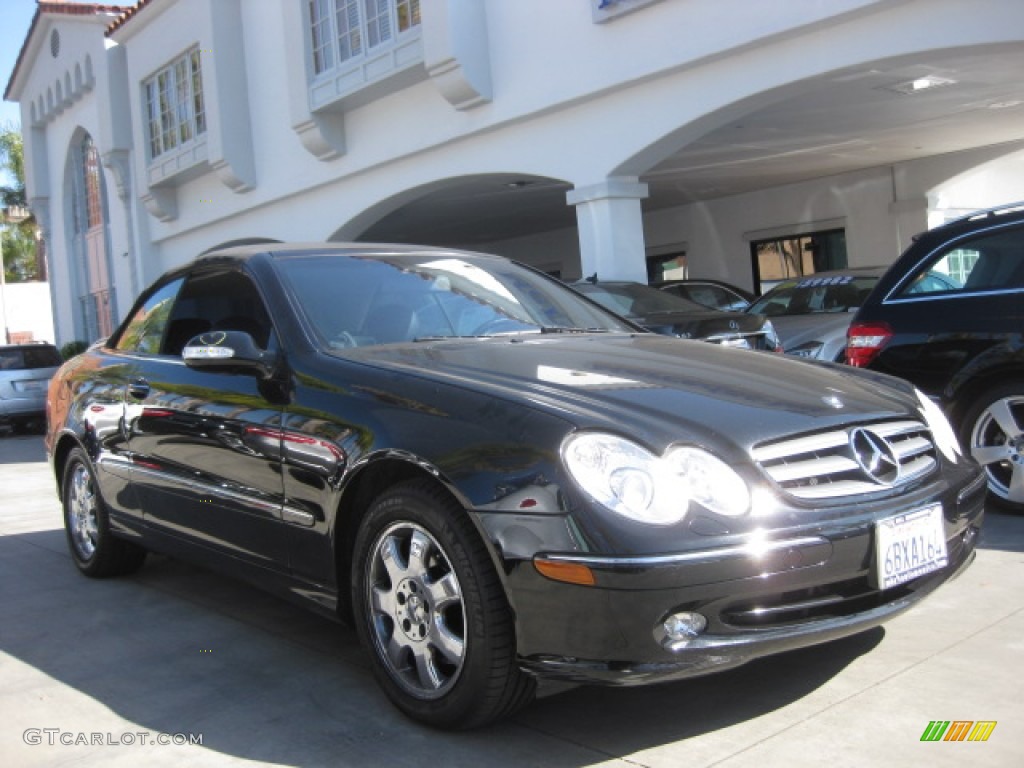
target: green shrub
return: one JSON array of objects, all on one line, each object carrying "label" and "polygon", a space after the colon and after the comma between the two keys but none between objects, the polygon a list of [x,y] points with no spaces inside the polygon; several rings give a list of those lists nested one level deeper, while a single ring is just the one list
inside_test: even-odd
[{"label": "green shrub", "polygon": [[85,351],[88,347],[88,342],[77,340],[66,343],[60,347],[60,352],[63,359],[67,360]]}]

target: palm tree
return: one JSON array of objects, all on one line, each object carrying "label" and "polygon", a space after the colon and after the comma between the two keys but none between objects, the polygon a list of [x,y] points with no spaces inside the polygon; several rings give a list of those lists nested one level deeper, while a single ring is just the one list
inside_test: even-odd
[{"label": "palm tree", "polygon": [[0,213],[0,252],[3,256],[3,274],[6,282],[17,282],[40,279],[43,273],[37,258],[36,221],[27,208],[24,167],[24,153],[21,133],[12,123],[0,128],[0,170],[13,183],[0,185],[0,199],[2,206]]}]

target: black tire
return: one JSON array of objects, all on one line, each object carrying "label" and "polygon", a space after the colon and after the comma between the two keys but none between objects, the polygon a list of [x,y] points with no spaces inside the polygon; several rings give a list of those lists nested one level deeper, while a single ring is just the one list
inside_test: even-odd
[{"label": "black tire", "polygon": [[92,467],[80,448],[74,448],[69,455],[65,467],[61,486],[65,528],[71,556],[78,569],[87,576],[98,578],[126,575],[139,569],[145,560],[146,550],[132,542],[117,538],[111,533],[107,511],[98,489]]},{"label": "black tire", "polygon": [[964,413],[960,430],[960,438],[964,449],[982,465],[988,477],[988,487],[991,499],[1009,510],[1020,513],[1024,512],[1024,381],[1007,381],[982,393]]},{"label": "black tire", "polygon": [[472,728],[510,715],[532,700],[536,683],[517,666],[513,618],[500,582],[485,547],[464,511],[444,492],[426,481],[412,481],[396,486],[376,499],[366,516],[355,543],[352,573],[352,592],[357,633],[372,657],[374,674],[390,700],[409,717],[431,726],[452,729]]}]

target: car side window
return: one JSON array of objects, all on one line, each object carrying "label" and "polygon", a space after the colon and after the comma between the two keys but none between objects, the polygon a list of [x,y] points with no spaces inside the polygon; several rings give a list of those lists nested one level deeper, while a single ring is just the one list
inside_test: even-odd
[{"label": "car side window", "polygon": [[184,280],[180,278],[170,282],[159,288],[141,303],[121,333],[115,344],[115,348],[120,351],[141,354],[158,354],[175,300]]},{"label": "car side window", "polygon": [[272,323],[261,294],[248,276],[240,272],[231,270],[196,272],[187,278],[174,306],[161,350],[163,354],[178,356],[188,341],[194,337],[209,330],[242,331],[249,333],[260,348],[267,349],[275,342]]},{"label": "car side window", "polygon": [[896,298],[918,297],[924,295],[952,295],[982,293],[1024,288],[1024,231],[1018,228],[989,233],[979,237],[955,243],[953,247],[940,251],[927,261],[897,293]]}]

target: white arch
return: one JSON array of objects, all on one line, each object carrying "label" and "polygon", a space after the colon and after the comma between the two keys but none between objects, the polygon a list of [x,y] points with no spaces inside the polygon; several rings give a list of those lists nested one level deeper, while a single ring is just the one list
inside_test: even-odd
[{"label": "white arch", "polygon": [[[353,213],[347,221],[328,236],[328,242],[342,242],[357,240],[375,224],[413,202],[453,189],[483,183],[497,187],[525,181],[566,183],[560,180],[528,173],[511,173],[506,169],[489,172],[482,172],[457,176],[448,176],[425,181],[415,186],[405,187],[395,190],[363,209]],[[403,181],[408,181],[408,177],[400,177],[394,180],[399,184]]]},{"label": "white arch", "polygon": [[928,189],[927,195],[929,202],[929,224],[933,226],[948,220],[973,211],[1024,201],[1024,193],[1020,181],[1024,176],[1024,141],[1013,144],[990,148],[988,153],[962,153],[949,159],[949,164],[938,170],[951,175]]},{"label": "white arch", "polygon": [[[1021,52],[1024,39],[1013,43],[1000,42],[987,45],[939,47],[926,51],[915,51],[885,58],[837,61],[828,57],[806,57],[804,69],[796,78],[785,77],[794,73],[777,68],[761,68],[777,81],[760,83],[755,78],[732,72],[719,78],[717,73],[708,77],[716,83],[715,91],[702,90],[696,108],[668,103],[663,99],[665,106],[638,125],[633,153],[613,163],[607,174],[611,176],[638,176],[693,142],[723,127],[755,114],[763,108],[783,103],[793,98],[833,84],[847,77],[855,78],[862,72],[896,70],[919,61],[923,53],[952,57],[975,55],[996,55],[1002,50]],[[685,101],[685,94],[680,93],[680,101]]]}]

